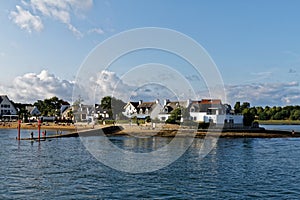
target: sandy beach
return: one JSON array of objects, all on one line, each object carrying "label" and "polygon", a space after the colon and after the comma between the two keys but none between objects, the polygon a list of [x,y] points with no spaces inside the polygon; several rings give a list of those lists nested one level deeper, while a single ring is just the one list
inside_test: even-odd
[{"label": "sandy beach", "polygon": [[[78,129],[87,129],[92,128],[92,125],[80,125],[76,126],[73,124],[64,124],[46,123],[42,123],[41,125],[41,129],[46,130],[60,130],[71,131],[75,131]],[[18,123],[16,122],[0,122],[0,129],[17,129],[18,127]],[[33,130],[38,129],[38,123],[21,123],[21,129],[29,129]]]},{"label": "sandy beach", "polygon": [[[300,137],[300,133],[298,132],[293,133],[288,131],[271,130],[257,129],[222,129],[201,130],[189,129],[189,127],[180,127],[179,125],[161,124],[156,125],[155,127],[143,125],[141,126],[125,124],[121,124],[117,126],[101,125],[96,125],[96,126],[84,124],[77,125],[71,124],[65,124],[43,123],[41,126],[41,130],[55,130],[62,131],[79,132],[77,131],[83,132],[86,130],[96,130],[105,127],[105,134],[110,135],[128,136],[139,137],[153,137],[151,136],[160,137],[189,137],[187,136],[196,137],[203,137],[208,136],[230,138],[272,138],[295,137]],[[18,129],[18,122],[0,122],[0,129]],[[38,130],[38,123],[21,123],[21,129]],[[110,126],[114,129],[109,129]],[[110,130],[115,130],[111,132]]]},{"label": "sandy beach", "polygon": [[177,125],[166,125],[159,127],[153,128],[145,126],[140,126],[132,125],[134,126],[126,125],[122,125],[119,132],[114,133],[113,135],[126,135],[138,137],[140,136],[143,137],[155,136],[166,137],[176,137],[174,136],[185,137],[189,136],[196,137],[201,137],[210,136],[214,137],[233,138],[272,138],[295,137],[300,137],[300,133],[296,132],[293,133],[288,131],[272,130],[265,130],[261,128],[253,129],[222,129],[200,130],[190,129],[187,127],[180,127]]}]

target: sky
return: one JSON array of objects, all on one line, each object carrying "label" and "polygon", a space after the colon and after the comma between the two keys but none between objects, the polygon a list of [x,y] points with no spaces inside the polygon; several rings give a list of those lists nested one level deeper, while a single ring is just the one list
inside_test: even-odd
[{"label": "sky", "polygon": [[[299,10],[300,2],[295,0],[285,1],[258,0],[250,1],[214,1],[144,0],[127,0],[121,1],[99,0],[95,1],[91,0],[12,0],[0,2],[0,19],[1,23],[0,40],[0,94],[6,94],[14,102],[32,103],[39,99],[55,96],[72,102],[73,89],[80,68],[95,48],[103,42],[119,33],[133,29],[147,27],[156,27],[174,30],[184,34],[197,42],[204,48],[216,65],[223,80],[228,103],[233,104],[237,101],[246,101],[255,106],[277,105],[279,106],[300,104],[300,89],[299,85],[300,61],[300,28],[299,24],[300,14]],[[138,92],[140,88],[131,87],[127,82],[122,81],[122,76],[133,66],[151,62],[159,62],[173,66],[186,78],[198,86],[196,92],[198,98],[205,98],[201,91],[206,90],[202,80],[192,80],[194,76],[191,71],[187,72],[187,64],[171,55],[162,53],[158,51],[144,51],[128,56],[115,62],[110,70],[103,70],[95,71],[97,78],[91,78],[98,85],[97,92],[101,95],[109,95],[114,88],[114,84],[104,85],[112,82],[122,84],[116,94],[120,96],[130,93]],[[157,86],[150,88],[145,86],[144,91],[154,90],[157,96],[161,94],[167,95],[166,88],[159,93]]]}]

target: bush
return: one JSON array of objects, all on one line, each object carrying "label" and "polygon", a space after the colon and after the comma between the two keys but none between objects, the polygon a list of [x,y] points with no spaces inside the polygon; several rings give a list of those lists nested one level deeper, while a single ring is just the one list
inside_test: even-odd
[{"label": "bush", "polygon": [[115,120],[104,120],[106,126],[107,125],[115,124]]},{"label": "bush", "polygon": [[168,118],[166,121],[167,124],[181,124],[174,119],[174,118]]},{"label": "bush", "polygon": [[210,125],[210,123],[200,122],[198,125],[198,129],[208,129]]}]

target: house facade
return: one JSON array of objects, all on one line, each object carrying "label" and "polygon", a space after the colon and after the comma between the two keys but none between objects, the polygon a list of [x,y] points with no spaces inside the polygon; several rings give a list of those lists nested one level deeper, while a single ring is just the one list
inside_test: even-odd
[{"label": "house facade", "polygon": [[217,99],[203,99],[200,101],[192,101],[192,102],[189,108],[190,116],[191,120],[199,122],[205,122],[205,116],[210,115],[221,115],[226,113],[227,111],[227,110],[226,106],[222,104],[221,100]]},{"label": "house facade", "polygon": [[159,101],[151,102],[141,102],[143,101],[135,102],[129,102],[125,105],[123,115],[124,115],[130,118],[134,117],[141,118],[145,118],[149,116],[152,119],[157,119],[163,122],[167,121],[174,110],[179,108],[182,109],[187,109],[190,118],[183,119],[181,116],[181,121],[185,120],[189,120],[201,123],[211,123],[216,126],[223,127],[229,127],[227,128],[243,126],[243,115],[238,115],[233,112],[230,105],[221,103],[223,102],[219,99],[205,99],[194,101],[189,100],[183,101],[171,101],[166,98],[162,106]]},{"label": "house facade", "polygon": [[190,114],[191,120],[198,122],[212,123],[216,125],[216,126],[223,127],[231,128],[236,127],[243,126],[243,115],[238,115],[233,113],[231,109],[231,106],[227,104],[222,104],[221,100],[219,99],[203,99],[200,101],[193,101],[189,109],[190,110]]},{"label": "house facade", "polygon": [[73,106],[72,111],[73,109],[73,114],[75,122],[86,122],[91,123],[89,122],[94,122],[94,118],[95,108],[93,105],[85,105],[81,104],[77,106]]},{"label": "house facade", "polygon": [[110,111],[109,113],[109,110],[108,110],[101,108],[101,105],[99,104],[95,104],[95,109],[94,118],[97,119],[108,119],[112,117],[112,116],[109,115]]},{"label": "house facade", "polygon": [[125,116],[129,118],[131,118],[135,116],[137,112],[137,107],[139,104],[139,102],[128,102],[124,107],[124,109],[125,111],[121,113]]},{"label": "house facade", "polygon": [[25,108],[31,116],[37,116],[41,115],[41,113],[36,106],[26,106]]},{"label": "house facade", "polygon": [[181,101],[171,101],[167,99],[164,101],[163,107],[158,115],[158,119],[161,121],[165,121],[171,116],[171,112],[176,109],[179,108],[188,108],[190,106],[191,102],[191,100]]},{"label": "house facade", "polygon": [[13,103],[9,99],[7,95],[1,95],[0,98],[0,116],[3,117],[5,115],[17,115],[17,111]]},{"label": "house facade", "polygon": [[151,102],[144,102],[141,100],[138,102],[129,102],[125,105],[123,115],[124,115],[129,118],[136,117],[142,119],[149,117],[152,119],[154,119],[158,118],[158,116],[162,108],[162,106],[158,100]]},{"label": "house facade", "polygon": [[204,122],[207,123],[213,123],[218,127],[230,128],[239,127],[243,127],[243,115],[239,114],[223,114],[219,115],[213,114],[212,115],[208,115],[204,116]]}]

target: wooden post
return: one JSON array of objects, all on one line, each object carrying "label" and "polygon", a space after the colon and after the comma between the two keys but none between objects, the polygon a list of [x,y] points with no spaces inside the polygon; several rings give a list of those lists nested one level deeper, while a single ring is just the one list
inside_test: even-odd
[{"label": "wooden post", "polygon": [[18,120],[18,138],[16,139],[20,140],[20,136],[21,124],[21,120]]},{"label": "wooden post", "polygon": [[40,141],[40,136],[41,124],[41,120],[38,120],[38,141]]}]

